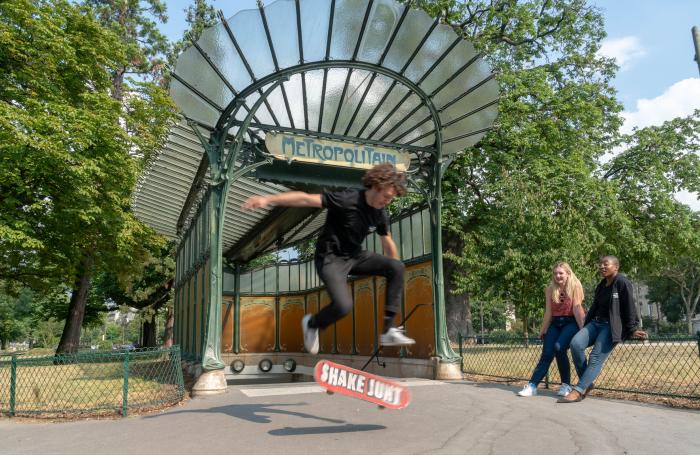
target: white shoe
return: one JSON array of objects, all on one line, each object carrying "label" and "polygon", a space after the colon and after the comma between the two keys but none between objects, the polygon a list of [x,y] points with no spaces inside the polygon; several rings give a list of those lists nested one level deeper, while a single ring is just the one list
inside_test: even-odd
[{"label": "white shoe", "polygon": [[569,385],[570,384],[562,383],[557,393],[558,396],[565,396],[574,389]]},{"label": "white shoe", "polygon": [[381,335],[380,340],[380,344],[383,346],[397,346],[410,345],[415,343],[415,340],[408,337],[403,333],[404,331],[402,327],[396,328],[392,327],[385,333]]},{"label": "white shoe", "polygon": [[317,354],[319,350],[319,328],[311,328],[308,324],[312,316],[311,314],[306,314],[302,319],[302,327],[304,338],[304,346],[307,352],[311,354]]},{"label": "white shoe", "polygon": [[528,383],[522,390],[517,393],[517,395],[523,397],[527,397],[536,396],[537,394],[537,388],[534,384]]}]

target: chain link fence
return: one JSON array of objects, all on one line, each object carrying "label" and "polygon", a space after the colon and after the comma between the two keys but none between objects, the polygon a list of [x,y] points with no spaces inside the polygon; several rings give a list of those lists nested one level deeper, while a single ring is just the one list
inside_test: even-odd
[{"label": "chain link fence", "polygon": [[168,348],[147,348],[130,351],[89,351],[70,354],[43,356],[33,356],[18,354],[0,356],[0,412],[12,416],[30,416],[101,415],[120,414],[125,417],[129,411],[152,409],[177,403],[184,398],[184,385],[179,345]]},{"label": "chain link fence", "polygon": [[[678,398],[700,399],[700,331],[696,337],[657,337],[644,341],[627,341],[616,346],[607,360],[600,375],[595,382],[596,389],[631,393],[637,393]],[[524,338],[492,339],[488,337],[460,337],[458,341],[463,373],[512,380],[529,380],[541,354],[542,344],[540,339]],[[544,381],[547,387],[550,383],[561,384],[555,359]],[[577,378],[569,352],[572,382]]]}]

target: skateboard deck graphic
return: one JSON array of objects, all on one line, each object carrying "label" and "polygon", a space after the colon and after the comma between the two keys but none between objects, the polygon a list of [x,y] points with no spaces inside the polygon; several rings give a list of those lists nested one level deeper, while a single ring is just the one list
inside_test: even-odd
[{"label": "skateboard deck graphic", "polygon": [[406,386],[388,379],[326,360],[321,360],[316,365],[314,371],[315,381],[329,393],[337,393],[376,404],[382,408],[401,409],[409,405],[411,397],[410,391]]}]

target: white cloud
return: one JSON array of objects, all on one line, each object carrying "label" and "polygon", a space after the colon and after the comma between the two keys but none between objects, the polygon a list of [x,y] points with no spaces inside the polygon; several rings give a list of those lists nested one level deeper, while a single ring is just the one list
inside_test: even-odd
[{"label": "white cloud", "polygon": [[661,95],[652,99],[639,99],[636,104],[636,111],[630,112],[623,112],[624,123],[621,129],[623,133],[630,133],[634,127],[641,128],[654,125],[659,125],[668,120],[678,117],[688,116],[696,109],[700,109],[700,78],[689,78],[675,83]]},{"label": "white cloud", "polygon": [[[688,116],[695,110],[700,108],[700,78],[690,78],[677,82],[670,87],[661,95],[652,99],[639,99],[636,104],[636,111],[622,113],[624,123],[621,129],[623,133],[630,134],[635,127],[640,128],[659,125],[674,118]],[[675,195],[677,200],[688,205],[696,211],[700,211],[700,201],[695,193],[682,192]]]},{"label": "white cloud", "polygon": [[612,39],[605,39],[602,44],[597,54],[609,58],[614,58],[622,71],[629,69],[634,61],[640,59],[646,55],[648,51],[642,46],[638,37],[634,36],[627,36],[622,38]]}]

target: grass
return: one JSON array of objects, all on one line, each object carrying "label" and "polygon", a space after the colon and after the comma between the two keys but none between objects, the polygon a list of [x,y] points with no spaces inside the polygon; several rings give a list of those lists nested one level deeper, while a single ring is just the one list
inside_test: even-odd
[{"label": "grass", "polygon": [[[696,341],[667,341],[666,342],[626,343],[618,345],[607,360],[601,374],[595,382],[596,388],[614,391],[640,393],[696,399],[700,399],[700,357]],[[483,376],[488,376],[518,380],[528,380],[539,358],[541,351],[541,345],[524,346],[520,345],[470,345],[463,348],[463,368],[465,373]],[[554,361],[549,369],[549,381],[555,383],[560,383],[559,373]],[[577,377],[571,364],[573,381]]]},{"label": "grass", "polygon": [[[52,414],[111,413],[121,413],[123,403],[124,371],[123,354],[102,353],[77,362],[54,364],[54,357],[17,358],[15,411],[17,415],[44,413]],[[136,354],[129,364],[127,404],[129,410],[150,407],[159,407],[166,403],[176,403],[182,399],[184,392],[175,373],[179,365],[157,353],[150,353],[139,358]],[[10,382],[11,370],[9,361],[1,361],[0,366],[0,412],[8,413],[10,405]]]}]

